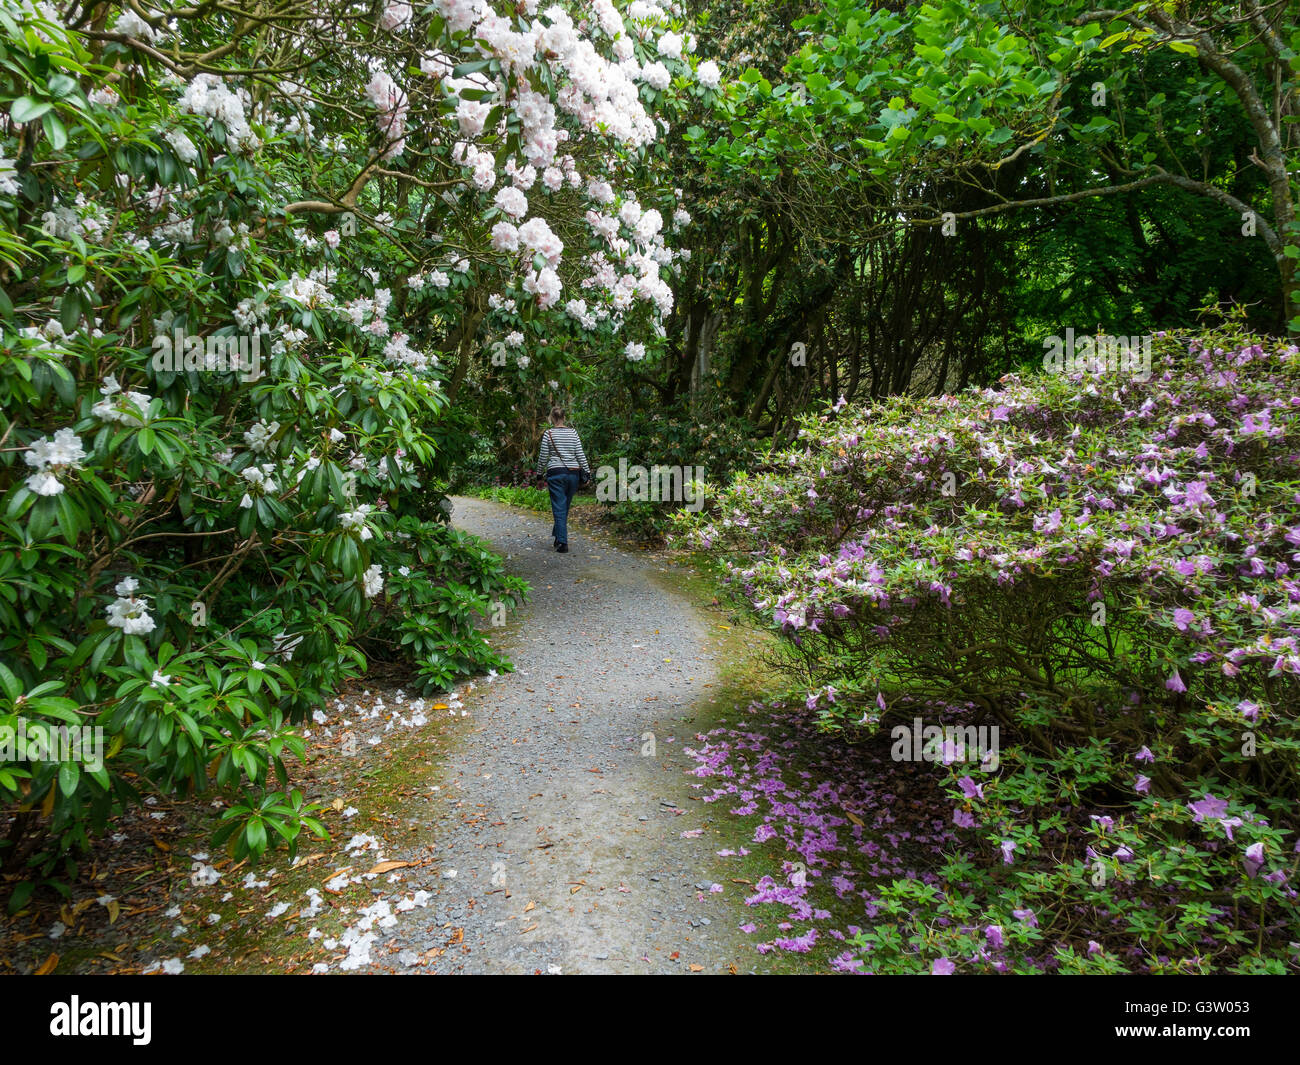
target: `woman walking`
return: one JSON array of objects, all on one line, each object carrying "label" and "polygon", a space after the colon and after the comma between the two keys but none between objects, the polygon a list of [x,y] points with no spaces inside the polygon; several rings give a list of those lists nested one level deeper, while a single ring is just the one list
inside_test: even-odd
[{"label": "woman walking", "polygon": [[550,494],[554,520],[552,532],[555,548],[560,553],[567,553],[567,517],[573,497],[580,486],[591,479],[591,471],[579,437],[575,430],[565,425],[565,411],[557,406],[552,408],[550,415],[551,426],[543,435],[535,475],[545,478]]}]

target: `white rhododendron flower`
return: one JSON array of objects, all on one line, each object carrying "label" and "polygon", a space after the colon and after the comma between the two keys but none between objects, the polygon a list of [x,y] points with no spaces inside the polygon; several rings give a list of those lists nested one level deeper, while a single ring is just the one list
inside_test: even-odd
[{"label": "white rhododendron flower", "polygon": [[557,302],[561,294],[562,284],[556,271],[548,266],[539,271],[533,271],[525,279],[523,288],[527,292],[535,296],[539,307],[545,309]]},{"label": "white rhododendron flower", "polygon": [[668,88],[671,82],[671,75],[663,63],[656,61],[646,65],[641,72],[642,79],[651,87],[657,90],[662,91]]},{"label": "white rhododendron flower", "polygon": [[479,136],[483,131],[486,120],[492,110],[489,104],[479,101],[462,98],[457,104],[456,115],[460,131],[465,137],[472,138]]},{"label": "white rhododendron flower", "polygon": [[247,120],[247,110],[252,101],[247,89],[232,90],[219,75],[205,72],[195,76],[186,86],[177,104],[181,111],[210,118],[220,122],[226,128],[228,140],[233,146],[245,150],[251,150],[260,146],[260,139],[252,131]]},{"label": "white rhododendron flower", "polygon": [[528,201],[523,192],[513,187],[504,187],[498,191],[494,199],[494,204],[504,213],[517,220],[522,218],[528,213]]},{"label": "white rhododendron flower", "polygon": [[355,510],[341,513],[339,517],[340,526],[347,530],[357,530],[359,537],[362,541],[370,540],[373,536],[373,531],[366,523],[367,517],[373,509],[370,504],[360,504]]},{"label": "white rhododendron flower", "polygon": [[603,180],[592,179],[587,182],[587,192],[590,198],[599,204],[606,205],[614,202],[616,195],[611,185]]},{"label": "white rhododendron flower", "polygon": [[17,196],[19,189],[15,160],[0,155],[0,195],[9,196]]},{"label": "white rhododendron flower", "polygon": [[170,144],[180,161],[188,165],[198,161],[200,157],[198,149],[186,134],[180,130],[170,130],[164,135],[164,139]]},{"label": "white rhododendron flower", "polygon": [[118,598],[106,608],[109,626],[121,628],[124,633],[144,635],[154,630],[155,624],[147,611],[145,602],[134,594],[138,588],[138,582],[133,578],[125,578],[114,587]]},{"label": "white rhododendron flower", "polygon": [[494,250],[501,252],[514,252],[520,247],[519,229],[507,221],[500,221],[494,225],[491,232],[492,246]]},{"label": "white rhododendron flower", "polygon": [[151,397],[146,394],[133,391],[123,392],[115,376],[111,374],[106,377],[100,390],[103,398],[93,405],[91,414],[104,420],[120,424],[143,425],[151,402]]},{"label": "white rhododendron flower", "polygon": [[684,45],[682,36],[673,32],[666,32],[659,37],[658,47],[660,54],[676,59],[681,59]]},{"label": "white rhododendron flower", "polygon": [[295,273],[282,285],[280,292],[282,297],[309,308],[332,305],[333,298],[327,287],[315,278],[304,278]]},{"label": "white rhododendron flower", "polygon": [[559,265],[564,246],[563,242],[551,230],[547,222],[543,218],[535,217],[523,223],[518,230],[519,239],[532,251],[543,255],[552,267]]},{"label": "white rhododendron flower", "polygon": [[411,5],[403,0],[396,2],[388,2],[380,12],[379,21],[381,28],[390,32],[409,28],[412,18],[412,10]]},{"label": "white rhododendron flower", "polygon": [[273,493],[278,490],[276,482],[273,477],[277,469],[274,464],[264,464],[260,466],[252,466],[245,468],[242,472],[242,476],[249,486],[256,489],[261,493]]},{"label": "white rhododendron flower", "polygon": [[243,434],[244,442],[256,453],[264,453],[273,441],[273,437],[280,430],[280,423],[276,420],[268,424],[260,420]]},{"label": "white rhododendron flower", "polygon": [[32,443],[23,458],[27,465],[35,467],[35,472],[26,479],[27,487],[37,495],[50,496],[62,493],[65,487],[58,476],[68,469],[80,469],[86,453],[80,440],[71,429],[66,428],[57,431],[52,438],[42,438]]},{"label": "white rhododendron flower", "polygon": [[157,32],[142,17],[133,11],[127,11],[119,16],[111,28],[113,32],[141,41],[151,43],[157,39]]},{"label": "white rhododendron flower", "polygon": [[644,212],[635,224],[636,237],[643,243],[649,243],[660,231],[662,227],[662,217],[657,209],[651,208]]}]

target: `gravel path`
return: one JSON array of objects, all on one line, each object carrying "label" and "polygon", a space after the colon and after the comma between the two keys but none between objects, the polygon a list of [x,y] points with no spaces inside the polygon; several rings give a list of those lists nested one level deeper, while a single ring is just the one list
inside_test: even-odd
[{"label": "gravel path", "polygon": [[390,969],[395,954],[410,958],[448,943],[449,926],[464,933],[418,971],[481,973],[636,973],[753,971],[760,960],[738,926],[746,919],[745,885],[732,883],[715,832],[694,833],[710,824],[712,811],[684,771],[692,764],[681,752],[693,742],[695,708],[718,677],[709,623],[684,597],[655,578],[667,565],[653,556],[628,553],[572,528],[569,554],[552,550],[549,517],[485,501],[457,497],[453,523],[488,540],[532,586],[531,602],[511,618],[493,642],[514,662],[517,672],[479,683],[463,697],[474,728],[438,771],[442,784],[429,803],[425,836],[435,844],[436,862],[406,878],[405,888],[434,891],[426,922],[395,927],[375,952]]}]

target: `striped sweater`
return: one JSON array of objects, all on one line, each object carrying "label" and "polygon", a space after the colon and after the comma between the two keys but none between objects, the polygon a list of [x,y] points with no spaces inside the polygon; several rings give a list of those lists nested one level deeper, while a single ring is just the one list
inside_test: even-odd
[{"label": "striped sweater", "polygon": [[555,469],[580,469],[590,477],[591,471],[579,437],[575,430],[566,426],[548,428],[543,435],[539,456],[535,472],[537,476],[542,476],[544,472]]}]

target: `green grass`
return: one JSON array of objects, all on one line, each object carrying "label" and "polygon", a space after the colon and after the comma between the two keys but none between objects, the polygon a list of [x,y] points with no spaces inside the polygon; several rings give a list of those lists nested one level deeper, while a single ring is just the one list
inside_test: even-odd
[{"label": "green grass", "polygon": [[551,509],[549,491],[540,488],[499,486],[488,487],[475,486],[466,486],[459,489],[459,494],[525,508],[549,514]]}]

